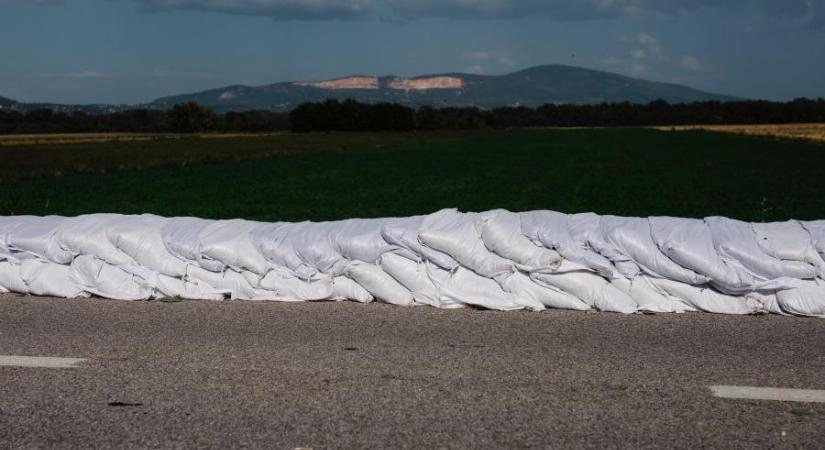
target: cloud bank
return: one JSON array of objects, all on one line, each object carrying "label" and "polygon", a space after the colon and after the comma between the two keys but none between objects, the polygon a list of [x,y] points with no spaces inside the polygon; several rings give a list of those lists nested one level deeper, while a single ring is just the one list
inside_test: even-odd
[{"label": "cloud bank", "polygon": [[135,0],[143,9],[157,12],[169,10],[199,10],[241,15],[264,16],[285,20],[340,19],[347,19],[369,15],[374,12],[375,0]]},{"label": "cloud bank", "polygon": [[[170,10],[195,10],[234,14],[271,17],[280,20],[320,20],[366,18],[387,18],[399,20],[411,20],[430,17],[454,19],[510,19],[526,17],[542,17],[554,20],[565,21],[608,19],[623,17],[677,17],[707,8],[734,8],[747,14],[784,21],[825,30],[825,0],[579,0],[575,1],[565,0],[133,0],[145,10],[158,12]],[[57,0],[38,0],[48,2]]]}]

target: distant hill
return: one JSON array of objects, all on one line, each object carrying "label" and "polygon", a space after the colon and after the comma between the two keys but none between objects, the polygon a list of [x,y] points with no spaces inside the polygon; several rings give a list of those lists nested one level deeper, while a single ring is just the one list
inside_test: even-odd
[{"label": "distant hill", "polygon": [[705,92],[681,85],[643,80],[607,72],[562,65],[544,65],[500,76],[489,76],[461,73],[434,74],[410,78],[391,76],[378,77],[365,75],[358,75],[323,81],[303,81],[283,82],[262,86],[235,85],[194,93],[160,98],[149,104],[155,107],[166,108],[178,103],[193,101],[218,111],[258,109],[289,110],[306,101],[322,101],[329,98],[343,99],[352,98],[362,102],[393,102],[416,107],[426,105],[435,107],[458,106],[475,106],[485,108],[517,105],[535,107],[546,103],[565,104],[594,104],[604,102],[617,102],[646,103],[659,99],[674,103],[715,100],[722,101],[736,100],[734,97]]},{"label": "distant hill", "polygon": [[0,96],[0,110],[12,110],[22,112],[27,112],[40,109],[46,109],[58,112],[70,114],[75,113],[98,114],[106,114],[120,112],[137,108],[156,108],[148,105],[105,104],[70,104],[48,103],[28,103],[20,102],[4,97]]},{"label": "distant hill", "polygon": [[0,96],[0,108],[4,108],[2,109],[8,108],[10,109],[17,106],[18,102],[8,98]]}]

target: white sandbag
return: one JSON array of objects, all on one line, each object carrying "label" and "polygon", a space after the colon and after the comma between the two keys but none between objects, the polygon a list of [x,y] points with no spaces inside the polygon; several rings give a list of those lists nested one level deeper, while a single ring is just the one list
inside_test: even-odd
[{"label": "white sandbag", "polygon": [[161,234],[164,245],[169,253],[183,260],[189,261],[203,268],[213,272],[222,272],[228,267],[221,262],[206,256],[200,250],[200,237],[204,230],[216,221],[189,217],[169,218],[161,229]]},{"label": "white sandbag", "polygon": [[601,230],[605,240],[622,254],[630,258],[647,273],[655,277],[665,278],[695,285],[707,283],[709,278],[677,264],[672,261],[661,251],[652,238],[649,220],[641,218],[628,218],[612,216],[601,216]]},{"label": "white sandbag", "polygon": [[676,281],[664,279],[648,277],[649,281],[660,289],[692,306],[701,311],[720,314],[729,314],[740,315],[764,312],[759,303],[750,298],[723,294],[710,288],[697,287]]},{"label": "white sandbag", "polygon": [[21,275],[21,268],[20,264],[7,261],[0,261],[0,289],[4,292],[12,292],[24,294],[29,294],[28,288]]},{"label": "white sandbag", "polygon": [[[609,262],[616,271],[626,277],[631,278],[641,273],[641,268],[627,255],[619,251],[604,239],[601,221],[601,217],[592,213],[581,213],[568,216],[567,224],[569,232],[574,241],[582,248],[591,250],[599,255]],[[588,263],[586,267],[591,267]]]},{"label": "white sandbag", "polygon": [[816,268],[808,264],[797,261],[783,261],[768,255],[757,243],[752,224],[722,217],[709,217],[704,220],[709,226],[717,253],[730,264],[739,264],[763,279],[772,280],[781,278],[800,279],[810,279],[816,277]]},{"label": "white sandbag", "polygon": [[278,293],[254,286],[244,274],[230,269],[223,272],[215,272],[195,266],[190,266],[188,270],[187,280],[207,291],[226,294],[233,300],[276,301],[301,301],[293,298],[281,298]]},{"label": "white sandbag", "polygon": [[69,250],[63,248],[58,241],[56,234],[58,228],[67,218],[56,216],[39,217],[33,216],[18,217],[19,226],[9,230],[5,240],[8,249],[13,252],[23,252],[39,258],[59,264],[69,264],[77,254]]},{"label": "white sandbag", "polygon": [[723,259],[719,257],[713,245],[713,240],[710,230],[703,220],[695,219],[685,219],[666,217],[650,217],[651,235],[661,251],[674,262],[709,278],[712,284],[728,292],[748,291],[753,289],[756,282],[755,277],[746,271],[738,271],[727,265]]},{"label": "white sandbag", "polygon": [[399,250],[399,246],[391,244],[384,240],[382,233],[386,224],[396,221],[396,219],[353,219],[333,222],[331,224],[333,231],[336,248],[343,257],[349,260],[356,260],[371,263],[377,263],[379,258],[385,253]]},{"label": "white sandbag", "polygon": [[291,230],[286,238],[287,248],[293,248],[302,264],[309,266],[314,272],[334,276],[341,275],[349,262],[339,252],[335,238],[335,224],[331,222],[319,223],[310,222],[298,227],[285,228]]},{"label": "white sandbag", "polygon": [[[273,266],[287,268],[303,279],[309,279],[318,274],[318,270],[301,258],[299,251],[302,245],[301,230],[311,228],[314,224],[310,222],[300,222],[298,223],[284,223],[262,224],[250,232],[250,240],[258,250]],[[337,256],[331,264],[335,264],[338,260]],[[299,234],[295,238],[293,234]]]},{"label": "white sandbag", "polygon": [[805,280],[801,281],[800,286],[794,289],[780,291],[776,293],[777,300],[782,310],[795,315],[825,317],[825,282],[818,280]]},{"label": "white sandbag", "polygon": [[[590,249],[586,231],[580,231],[578,235],[580,240],[576,242],[568,227],[569,216],[561,213],[550,211],[534,211],[520,213],[522,232],[526,237],[535,243],[539,243],[549,249],[553,249],[565,258],[598,273],[607,278],[612,278],[614,274],[614,267],[606,258]],[[598,230],[599,221],[594,220],[594,230]]]},{"label": "white sandbag", "polygon": [[745,296],[760,305],[760,308],[765,311],[772,314],[786,315],[790,315],[790,313],[784,311],[779,304],[777,297],[776,292],[766,291],[756,291],[745,294]]},{"label": "white sandbag", "polygon": [[333,286],[333,278],[329,276],[307,281],[299,278],[289,271],[282,268],[275,268],[269,272],[260,280],[259,285],[262,289],[274,292],[276,296],[283,298],[291,298],[303,301],[314,301],[331,300],[335,299],[335,294]]},{"label": "white sandbag", "polygon": [[[419,239],[419,234],[422,230],[422,226],[427,216],[416,216],[408,218],[395,219],[384,224],[381,233],[383,238],[386,242],[406,250],[402,256],[415,261],[428,261],[448,271],[453,271],[459,266],[458,262],[448,255],[444,253],[423,245]],[[393,253],[401,253],[398,250]]]},{"label": "white sandbag", "polygon": [[131,216],[127,216],[115,214],[91,214],[67,219],[61,223],[56,232],[57,240],[62,247],[76,254],[96,257],[112,265],[127,265],[135,263],[130,257],[119,250],[107,239],[107,232],[109,228],[119,223],[127,223],[133,220]]},{"label": "white sandbag", "polygon": [[83,290],[71,277],[71,270],[69,266],[38,260],[25,260],[20,266],[20,276],[28,289],[28,293],[32,295],[49,296],[68,298],[74,298],[84,296],[88,296]]},{"label": "white sandbag", "polygon": [[208,300],[217,301],[222,300],[226,297],[223,293],[204,284],[197,284],[190,281],[175,278],[161,274],[157,274],[152,280],[152,284],[155,289],[155,298],[173,297],[177,296],[183,299],[200,300]]},{"label": "white sandbag", "polygon": [[131,265],[127,266],[119,266],[118,268],[129,274],[134,275],[134,281],[138,283],[142,286],[152,291],[152,298],[157,299],[177,296],[186,299],[219,300],[223,300],[225,296],[224,292],[212,288],[205,284],[197,284],[188,280],[167,276],[145,267],[136,265]]},{"label": "white sandbag", "polygon": [[441,301],[445,300],[454,303],[467,304],[489,309],[502,310],[518,310],[525,309],[524,304],[518,302],[513,294],[503,290],[497,282],[489,278],[481,276],[463,267],[459,267],[454,272],[438,269],[429,272],[430,278],[437,287]]},{"label": "white sandbag", "polygon": [[270,270],[271,266],[250,240],[250,232],[261,224],[257,222],[236,219],[225,221],[217,221],[204,228],[199,236],[200,242],[200,253],[205,256],[218,261],[237,271],[249,270],[261,276]]},{"label": "white sandbag", "polygon": [[612,285],[632,298],[637,303],[639,311],[658,313],[680,313],[696,311],[696,309],[658,289],[649,282],[648,277],[642,276],[638,276],[632,279],[628,279],[620,277],[609,280]]},{"label": "white sandbag", "polygon": [[362,303],[370,303],[375,299],[368,291],[352,280],[344,276],[338,276],[333,278],[333,285],[334,299],[339,300],[347,300]]},{"label": "white sandbag", "polygon": [[108,263],[100,258],[88,254],[84,254],[75,258],[71,264],[71,279],[83,290],[92,294],[107,298],[121,300],[146,300],[153,296],[153,289],[142,282],[140,278]]},{"label": "white sandbag", "polygon": [[360,285],[378,300],[388,303],[401,306],[411,306],[414,301],[412,293],[404,287],[388,274],[376,265],[353,260],[347,267],[344,274]]},{"label": "white sandbag", "polygon": [[12,250],[9,248],[8,239],[9,234],[19,226],[21,222],[19,216],[8,217],[0,216],[0,261],[12,259]]},{"label": "white sandbag", "polygon": [[589,271],[583,270],[569,270],[564,266],[575,266],[565,260],[557,273],[537,273],[531,274],[531,278],[540,285],[561,290],[577,297],[585,303],[602,311],[624,313],[632,313],[638,310],[638,304],[628,295],[612,285],[604,278]]},{"label": "white sandbag", "polygon": [[171,254],[164,243],[161,230],[168,220],[161,217],[149,215],[135,216],[131,221],[120,222],[107,229],[107,237],[114,246],[130,257],[139,265],[171,277],[181,277],[186,274],[187,262]]},{"label": "white sandbag", "polygon": [[380,258],[379,263],[379,267],[411,292],[416,303],[438,307],[440,305],[438,290],[429,278],[423,262],[418,262],[410,260],[402,256],[392,253],[387,253]]},{"label": "white sandbag", "polygon": [[144,299],[178,295],[184,298],[302,301],[350,299],[367,303],[375,298],[399,305],[425,304],[445,308],[473,305],[492,309],[595,308],[626,313],[637,311],[680,312],[695,310],[734,314],[765,312],[819,316],[825,308],[825,281],[815,278],[824,275],[825,221],[752,224],[727,219],[625,218],[587,214],[566,215],[547,211],[514,214],[503,210],[464,214],[452,209],[411,218],[355,219],[334,222],[262,223],[242,220],[212,221],[190,218],[104,214],[75,217],[0,217],[0,290],[67,297],[91,293],[109,298]]},{"label": "white sandbag", "polygon": [[[359,220],[333,222],[303,222],[291,224],[278,224],[256,228],[250,235],[251,240],[260,253],[273,265],[286,268],[301,278],[309,279],[321,274],[327,276],[341,276],[349,263],[349,259],[343,255],[341,249],[342,245],[355,254],[362,252],[366,254],[357,255],[367,258],[378,258],[375,254],[386,243],[380,242],[370,245],[364,242],[364,237],[358,232],[380,238],[380,224],[364,222],[363,229]],[[360,242],[350,246],[338,242],[338,234],[341,227],[347,228]]]},{"label": "white sandbag", "polygon": [[757,243],[761,249],[770,255],[778,259],[788,261],[797,261],[809,264],[816,268],[816,275],[822,276],[825,267],[825,263],[814,246],[810,233],[797,221],[789,221],[785,222],[765,223],[753,223],[752,226],[754,230]]},{"label": "white sandbag", "polygon": [[[825,220],[820,220],[816,221],[803,221],[799,223],[808,231],[811,237],[812,244],[820,255],[825,255]],[[2,238],[0,236],[0,242],[2,242]]]},{"label": "white sandbag", "polygon": [[422,224],[422,230],[419,234],[419,239],[424,245],[447,254],[464,266],[482,276],[491,278],[504,273],[511,273],[517,270],[514,263],[489,251],[482,240],[478,228],[478,223],[485,218],[477,214],[468,213],[463,215],[456,210],[442,210],[426,218]]},{"label": "white sandbag", "polygon": [[530,272],[546,270],[551,270],[559,265],[562,257],[555,251],[535,245],[522,233],[521,221],[519,215],[502,210],[492,211],[489,216],[480,220],[480,234],[482,242],[492,252],[502,257],[515,262],[519,265],[519,269]]},{"label": "white sandbag", "polygon": [[571,294],[550,287],[538,285],[526,275],[520,272],[518,272],[501,277],[498,281],[501,286],[505,291],[513,294],[516,299],[526,307],[533,310],[542,310],[545,306],[550,308],[576,310],[590,310],[590,306]]}]

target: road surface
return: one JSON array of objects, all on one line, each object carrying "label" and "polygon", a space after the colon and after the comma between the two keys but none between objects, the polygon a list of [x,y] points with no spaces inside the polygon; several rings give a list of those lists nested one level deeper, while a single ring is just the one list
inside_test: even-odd
[{"label": "road surface", "polygon": [[723,316],[704,314],[626,315],[554,311],[540,313],[395,307],[381,304],[329,303],[276,303],[187,301],[176,303],[38,298],[0,294],[0,355],[86,359],[72,368],[14,366],[16,359],[0,369],[0,447],[215,448],[237,447],[298,448],[468,448],[547,447],[570,448],[822,447],[825,443],[825,403],[716,398],[709,386],[726,385],[825,390],[825,320],[771,316]]}]

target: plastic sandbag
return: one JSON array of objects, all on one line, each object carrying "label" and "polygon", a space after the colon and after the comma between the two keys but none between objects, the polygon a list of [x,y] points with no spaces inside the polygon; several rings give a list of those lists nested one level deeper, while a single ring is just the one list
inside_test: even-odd
[{"label": "plastic sandbag", "polygon": [[647,277],[643,276],[638,276],[632,279],[616,278],[611,280],[612,285],[628,295],[637,303],[639,311],[666,313],[682,313],[697,310],[676,298],[671,296],[652,285]]},{"label": "plastic sandbag", "polygon": [[11,232],[20,226],[21,220],[19,217],[4,217],[0,216],[0,261],[4,261],[9,260],[16,261],[18,260],[12,256],[12,251],[9,247],[8,241],[8,237]]},{"label": "plastic sandbag", "polygon": [[218,221],[207,226],[200,234],[200,250],[201,254],[218,261],[238,271],[247,270],[262,275],[269,271],[271,266],[250,240],[250,232],[259,226],[258,222],[237,219],[226,221]]},{"label": "plastic sandbag", "polygon": [[541,286],[522,273],[518,272],[499,278],[499,283],[505,291],[512,293],[518,301],[533,310],[541,310],[545,306],[551,308],[575,310],[590,310],[590,306],[571,294],[552,288],[545,286]]},{"label": "plastic sandbag", "polygon": [[638,305],[630,296],[615,287],[602,277],[586,270],[567,270],[565,266],[575,265],[568,262],[564,262],[559,272],[550,274],[544,273],[531,274],[531,278],[541,285],[558,289],[576,296],[585,303],[602,311],[625,313],[632,313],[638,310]]},{"label": "plastic sandbag", "polygon": [[71,264],[71,279],[83,290],[92,294],[107,298],[121,300],[145,300],[153,297],[153,289],[149,287],[138,277],[110,264],[103,260],[91,255],[82,255],[75,258]]},{"label": "plastic sandbag", "polygon": [[757,244],[752,225],[748,223],[722,217],[709,217],[704,220],[710,228],[717,254],[730,263],[734,262],[746,268],[764,280],[772,280],[786,277],[793,279],[810,279],[816,277],[816,268],[806,263],[797,261],[783,261],[769,255]]},{"label": "plastic sandbag", "polygon": [[12,292],[24,294],[28,294],[29,292],[28,288],[21,275],[21,268],[20,264],[7,261],[0,261],[0,291],[5,292]]},{"label": "plastic sandbag", "polygon": [[218,273],[195,266],[191,266],[188,271],[187,278],[190,282],[194,283],[207,291],[226,294],[232,299],[264,301],[270,300],[301,301],[297,299],[291,298],[282,298],[275,292],[253,286],[245,275],[231,269]]},{"label": "plastic sandbag", "polygon": [[555,251],[535,245],[522,233],[521,221],[519,215],[502,210],[492,212],[490,216],[480,220],[480,226],[481,240],[490,251],[502,257],[518,263],[520,269],[531,272],[536,271],[551,270],[559,265],[562,257]]},{"label": "plastic sandbag", "polygon": [[[520,213],[522,233],[529,239],[557,252],[565,258],[598,273],[607,278],[612,278],[614,274],[614,268],[610,261],[590,248],[588,241],[588,228],[583,226],[579,228],[578,240],[574,239],[569,228],[568,220],[571,217],[561,213],[550,211],[536,211]],[[597,233],[599,224],[597,216],[593,224],[593,231]],[[579,221],[583,223],[581,217]]]},{"label": "plastic sandbag", "polygon": [[190,281],[171,277],[161,274],[157,274],[152,280],[152,284],[156,290],[155,297],[158,298],[179,296],[184,299],[201,300],[223,300],[225,297],[222,292],[204,284],[197,284]]},{"label": "plastic sandbag", "polygon": [[742,315],[763,312],[761,304],[750,298],[723,294],[710,288],[702,288],[675,281],[657,278],[648,277],[649,281],[660,289],[694,307],[699,310],[712,313]]},{"label": "plastic sandbag", "polygon": [[353,261],[347,267],[345,271],[345,275],[357,283],[379,300],[391,304],[403,306],[409,306],[413,304],[414,300],[412,293],[400,284],[395,279],[375,265],[358,261]]},{"label": "plastic sandbag", "polygon": [[463,267],[460,267],[453,272],[442,270],[436,270],[430,271],[430,277],[437,288],[442,301],[446,300],[450,302],[477,306],[489,309],[504,310],[517,310],[524,309],[525,305],[517,301],[514,295],[503,290],[497,282],[489,278],[483,277]]},{"label": "plastic sandbag", "polygon": [[173,277],[181,277],[186,274],[187,262],[171,254],[164,243],[161,230],[168,220],[161,217],[148,215],[134,217],[131,221],[119,222],[108,229],[107,236],[110,242],[121,251],[133,259],[137,264],[165,275]]},{"label": "plastic sandbag", "polygon": [[[809,232],[812,244],[816,250],[821,255],[825,255],[825,220],[820,220],[816,221],[802,221],[800,223],[805,230]],[[2,241],[1,237],[0,241]]]},{"label": "plastic sandbag", "polygon": [[393,251],[397,251],[400,247],[387,242],[382,235],[383,230],[387,224],[397,220],[395,219],[352,219],[332,223],[335,246],[341,256],[349,260],[356,260],[375,264],[382,254]]},{"label": "plastic sandbag", "polygon": [[169,253],[183,260],[186,260],[198,265],[203,268],[213,272],[221,272],[226,270],[227,266],[221,262],[208,257],[202,254],[200,247],[200,239],[201,233],[216,221],[189,217],[183,217],[179,218],[171,218],[161,227],[161,235],[165,246]]},{"label": "plastic sandbag", "polygon": [[335,296],[332,277],[325,277],[309,281],[298,278],[288,270],[281,268],[275,268],[269,272],[260,280],[259,284],[261,288],[274,292],[279,297],[307,301],[334,300]]},{"label": "plastic sandbag", "polygon": [[515,264],[511,261],[501,257],[489,251],[482,240],[478,228],[478,222],[485,218],[477,214],[462,214],[455,210],[443,210],[428,217],[422,224],[422,230],[419,234],[420,241],[427,246],[447,254],[464,266],[485,277],[492,277],[504,273],[510,273],[515,271]]},{"label": "plastic sandbag", "polygon": [[441,306],[440,297],[437,289],[430,279],[425,264],[427,263],[412,261],[402,256],[392,253],[388,253],[383,255],[379,261],[379,265],[383,271],[391,276],[402,285],[411,292],[416,303],[439,307]]},{"label": "plastic sandbag", "polygon": [[691,284],[702,284],[709,281],[708,277],[700,275],[693,271],[680,266],[669,259],[658,247],[651,236],[651,228],[648,219],[636,218],[627,218],[612,216],[601,216],[601,230],[605,240],[622,254],[630,258],[647,273],[656,277],[665,278]]},{"label": "plastic sandbag", "polygon": [[754,230],[757,243],[761,249],[770,255],[778,259],[788,261],[797,261],[807,263],[815,267],[817,275],[822,276],[825,267],[825,263],[814,246],[810,233],[797,221],[786,221],[788,222],[765,223],[753,223],[752,226]]},{"label": "plastic sandbag", "polygon": [[75,253],[62,247],[59,242],[56,235],[59,226],[68,219],[57,216],[38,217],[32,216],[18,217],[20,225],[8,231],[6,238],[7,248],[11,251],[24,252],[36,257],[59,264],[69,264],[75,256]]},{"label": "plastic sandbag", "polygon": [[49,262],[34,260],[25,260],[20,266],[20,276],[28,288],[28,293],[34,295],[62,297],[65,298],[73,298],[82,296],[86,296],[83,290],[71,277],[71,270],[69,266]]},{"label": "plastic sandbag", "polygon": [[334,300],[348,300],[363,303],[370,303],[375,299],[368,291],[352,280],[344,276],[338,276],[333,278],[333,284]]},{"label": "plastic sandbag", "polygon": [[[387,242],[405,250],[403,256],[415,261],[428,261],[448,271],[453,271],[459,266],[458,262],[448,255],[444,253],[428,247],[422,244],[419,239],[419,234],[422,230],[422,225],[427,216],[415,216],[409,218],[395,219],[384,224],[381,232],[383,239]],[[401,253],[398,250],[393,253]]]},{"label": "plastic sandbag", "polygon": [[107,232],[111,227],[121,223],[127,223],[134,220],[134,217],[114,214],[92,214],[65,219],[56,230],[56,236],[61,247],[79,255],[94,256],[112,265],[129,265],[135,263],[130,257],[116,248],[107,238]]},{"label": "plastic sandbag", "polygon": [[[569,232],[574,241],[583,249],[589,249],[601,256],[606,261],[614,267],[615,271],[628,278],[632,278],[641,272],[641,268],[627,255],[619,251],[611,244],[606,241],[603,232],[601,221],[601,217],[592,213],[581,213],[568,216],[567,224]],[[589,260],[595,259],[591,254]],[[602,273],[601,269],[597,272]]]},{"label": "plastic sandbag", "polygon": [[821,280],[803,280],[798,288],[787,290],[783,290],[776,293],[777,300],[782,310],[795,315],[812,316],[825,317],[825,283]]}]

